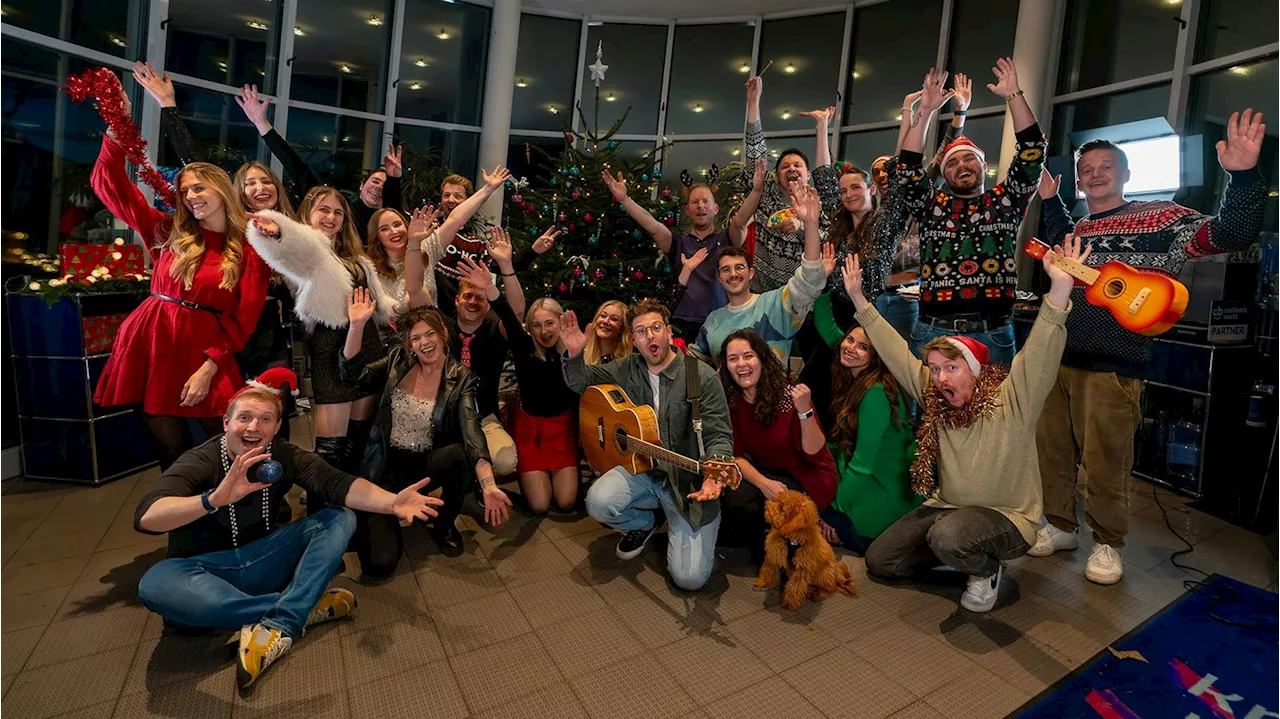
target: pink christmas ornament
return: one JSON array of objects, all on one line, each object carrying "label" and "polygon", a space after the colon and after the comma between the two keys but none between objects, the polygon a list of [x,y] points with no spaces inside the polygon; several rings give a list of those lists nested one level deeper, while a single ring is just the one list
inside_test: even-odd
[{"label": "pink christmas ornament", "polygon": [[562,223],[566,221],[567,220],[567,216],[565,213],[561,212],[558,216],[558,221]]},{"label": "pink christmas ornament", "polygon": [[557,289],[558,293],[562,294],[566,294],[569,290],[568,286],[564,283],[560,283]]},{"label": "pink christmas ornament", "polygon": [[571,198],[574,200],[578,200],[582,197],[580,192],[575,190],[571,194]]},{"label": "pink christmas ornament", "polygon": [[662,198],[669,198],[671,194],[671,191],[669,187],[664,187],[661,192]]},{"label": "pink christmas ornament", "polygon": [[512,195],[511,200],[514,204],[519,205],[523,204],[523,198],[521,194],[517,193]]},{"label": "pink christmas ornament", "polygon": [[633,275],[634,279],[639,280],[644,280],[646,275],[641,271],[637,270]]},{"label": "pink christmas ornament", "polygon": [[602,279],[604,276],[604,271],[598,268],[593,271],[592,275],[593,279],[598,280]]},{"label": "pink christmas ornament", "polygon": [[582,218],[585,224],[586,223],[590,223],[593,218],[592,216],[589,212],[584,214]]}]

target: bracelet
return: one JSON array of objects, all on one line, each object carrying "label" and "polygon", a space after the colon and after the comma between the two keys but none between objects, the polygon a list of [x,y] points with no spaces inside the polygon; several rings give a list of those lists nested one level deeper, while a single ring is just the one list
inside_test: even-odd
[{"label": "bracelet", "polygon": [[406,253],[411,252],[418,252],[422,251],[420,246],[418,247],[406,247],[405,251]]},{"label": "bracelet", "polygon": [[967,109],[963,109],[961,110],[954,110],[952,115],[956,116],[963,117],[967,115]]},{"label": "bracelet", "polygon": [[499,271],[499,274],[504,277],[516,276],[517,272],[512,272],[508,273]]},{"label": "bracelet", "polygon": [[486,489],[490,487],[496,486],[496,480],[492,477],[487,477],[489,478],[480,479],[479,484],[481,485],[482,489]]},{"label": "bracelet", "polygon": [[803,421],[809,419],[814,416],[815,411],[812,408],[804,412],[796,412],[799,419]]},{"label": "bracelet", "polygon": [[1005,96],[1006,102],[1010,102],[1019,97],[1024,96],[1024,91],[1019,90],[1016,92]]}]

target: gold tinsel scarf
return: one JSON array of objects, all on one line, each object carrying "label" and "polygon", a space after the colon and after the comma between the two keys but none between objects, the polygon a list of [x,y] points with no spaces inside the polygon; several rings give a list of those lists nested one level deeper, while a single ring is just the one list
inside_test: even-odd
[{"label": "gold tinsel scarf", "polygon": [[917,456],[910,469],[913,493],[927,498],[932,495],[937,485],[935,467],[939,450],[939,429],[959,429],[971,426],[982,418],[991,416],[1000,405],[999,390],[1001,384],[1007,376],[1008,370],[1001,365],[988,364],[981,369],[972,398],[964,406],[957,408],[951,406],[930,380],[923,391],[923,415],[916,433],[917,441]]}]

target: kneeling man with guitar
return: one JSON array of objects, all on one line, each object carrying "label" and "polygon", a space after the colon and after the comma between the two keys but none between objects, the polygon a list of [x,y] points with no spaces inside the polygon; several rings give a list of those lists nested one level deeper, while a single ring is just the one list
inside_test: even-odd
[{"label": "kneeling man with guitar", "polygon": [[586,494],[587,513],[604,525],[625,532],[615,551],[622,560],[637,557],[661,523],[660,511],[669,527],[668,571],[674,584],[685,590],[701,589],[712,573],[720,518],[718,501],[722,487],[735,488],[742,479],[733,458],[733,440],[725,393],[713,368],[673,351],[669,309],[654,299],[644,299],[629,307],[627,321],[637,351],[613,363],[588,367],[580,356],[592,327],[584,334],[571,310],[561,318],[561,337],[567,347],[563,370],[567,386],[584,395],[580,417],[582,443],[590,464],[601,475]]}]

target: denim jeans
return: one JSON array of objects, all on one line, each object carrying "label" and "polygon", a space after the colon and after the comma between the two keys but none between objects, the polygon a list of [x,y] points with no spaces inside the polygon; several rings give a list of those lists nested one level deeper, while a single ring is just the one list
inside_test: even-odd
[{"label": "denim jeans", "polygon": [[655,522],[654,510],[660,509],[664,512],[668,526],[668,572],[674,584],[682,589],[697,590],[709,580],[714,565],[716,542],[721,516],[695,531],[681,512],[669,483],[645,473],[632,475],[621,467],[616,467],[604,474],[592,484],[585,499],[586,509],[591,517],[605,526],[625,532],[652,528]]},{"label": "denim jeans", "polygon": [[865,556],[868,573],[885,578],[904,578],[909,576],[917,565],[934,559],[966,574],[977,576],[988,576],[995,574],[1002,560],[1012,559],[1025,553],[1030,547],[1015,525],[1002,514],[993,509],[982,507],[969,507],[954,509],[920,506],[897,520],[870,544]]},{"label": "denim jeans", "polygon": [[349,509],[329,507],[242,547],[184,558],[164,559],[150,568],[139,582],[139,594],[143,604],[172,624],[195,628],[212,628],[233,631],[259,622],[295,639],[302,635],[308,615],[330,582],[356,526],[355,516]]},{"label": "denim jeans", "polygon": [[875,300],[875,306],[878,312],[906,341],[910,342],[913,329],[919,315],[918,301],[905,298],[892,289],[881,293]]},{"label": "denim jeans", "polygon": [[968,336],[981,342],[989,349],[989,359],[991,363],[1003,364],[1006,368],[1010,367],[1016,353],[1015,340],[1012,322],[988,332],[957,333],[941,327],[934,328],[922,321],[917,319],[911,334],[910,343],[914,352],[924,361],[921,351],[924,345],[934,338],[948,336]]}]

